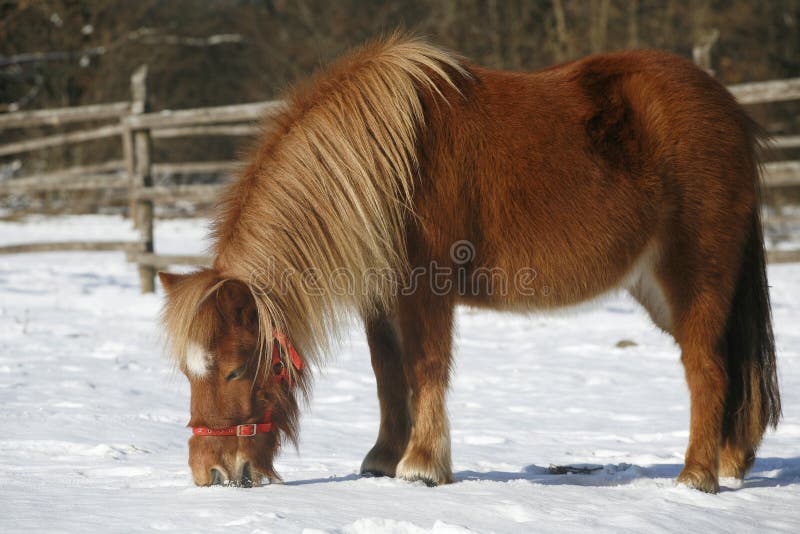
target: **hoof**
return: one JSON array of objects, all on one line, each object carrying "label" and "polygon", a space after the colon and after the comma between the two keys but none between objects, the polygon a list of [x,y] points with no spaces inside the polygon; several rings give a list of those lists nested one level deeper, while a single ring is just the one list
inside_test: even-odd
[{"label": "hoof", "polygon": [[394,478],[400,455],[377,445],[372,448],[363,461],[360,470],[361,476],[374,477],[380,477],[385,476]]},{"label": "hoof", "polygon": [[681,472],[678,477],[676,482],[701,491],[706,493],[715,494],[719,492],[719,486],[718,477],[710,470],[699,467],[690,467],[686,466]]},{"label": "hoof", "polygon": [[400,462],[397,467],[396,472],[397,477],[410,482],[423,481],[428,487],[433,487],[438,485],[447,484],[452,482],[452,475],[450,467],[431,465],[416,461],[407,455]]},{"label": "hoof", "polygon": [[726,464],[721,462],[719,476],[727,478],[733,478],[743,480],[747,470],[743,467],[732,463],[730,464]]},{"label": "hoof", "polygon": [[384,472],[378,470],[370,469],[366,469],[362,468],[359,473],[361,477],[368,478],[394,477],[394,475],[390,475]]},{"label": "hoof", "polygon": [[742,480],[747,472],[753,464],[755,459],[755,454],[753,450],[745,451],[728,447],[726,447],[721,451],[720,460],[720,466],[719,473],[721,477],[734,478]]}]

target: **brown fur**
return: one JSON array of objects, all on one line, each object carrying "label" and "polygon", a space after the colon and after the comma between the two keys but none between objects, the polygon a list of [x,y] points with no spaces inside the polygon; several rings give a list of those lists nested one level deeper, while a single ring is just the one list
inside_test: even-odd
[{"label": "brown fur", "polygon": [[[215,230],[215,267],[178,279],[169,278],[165,320],[177,361],[187,372],[187,350],[193,342],[213,354],[208,376],[192,379],[193,419],[226,421],[257,412],[253,398],[227,392],[232,386],[221,381],[231,345],[243,335],[257,368],[265,370],[273,326],[288,334],[303,355],[318,363],[345,314],[356,312],[364,318],[379,390],[382,428],[361,470],[442,484],[452,479],[445,401],[451,363],[453,311],[457,303],[520,311],[560,307],[592,299],[617,288],[627,288],[680,346],[692,404],[689,446],[679,480],[705,491],[717,491],[720,464],[724,474],[745,475],[767,424],[776,424],[780,411],[758,207],[757,130],[724,87],[689,62],[665,53],[649,51],[604,54],[534,73],[511,73],[474,67],[419,40],[396,36],[359,50],[288,97],[289,106],[278,127],[265,134],[249,164],[225,198]],[[211,462],[231,464],[231,451],[251,438],[219,438],[221,445],[200,443],[192,469],[209,471]],[[395,293],[393,284],[407,282],[433,264],[450,268],[451,291],[435,291],[427,278],[411,292]],[[533,272],[524,291],[514,283],[497,292],[479,275],[486,270],[507,274]],[[293,438],[298,408],[290,391],[279,391],[288,436]],[[259,472],[273,477],[271,461],[280,439],[246,453],[268,455]],[[339,295],[330,280],[343,269],[356,279],[351,291]],[[254,394],[269,397],[277,386],[255,374],[249,378]],[[314,268],[314,292],[300,277],[280,278],[287,268],[307,272]],[[363,276],[375,268],[392,274],[391,280],[368,285]],[[467,259],[454,256],[452,246],[466,239],[472,248]],[[297,377],[301,392],[309,390],[307,372]],[[234,418],[233,399],[243,408]],[[195,473],[200,484],[209,476]]]}]

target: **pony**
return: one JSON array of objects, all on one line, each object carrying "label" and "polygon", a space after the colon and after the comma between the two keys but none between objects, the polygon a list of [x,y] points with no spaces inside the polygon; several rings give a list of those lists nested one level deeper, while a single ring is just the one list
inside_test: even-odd
[{"label": "pony", "polygon": [[166,293],[163,315],[169,350],[191,384],[189,462],[195,484],[237,483],[248,485],[280,480],[272,462],[284,443],[297,443],[300,401],[310,395],[312,373],[335,348],[341,330],[353,319],[363,321],[377,384],[381,421],[376,442],[361,464],[361,473],[443,484],[453,481],[445,401],[452,359],[454,308],[460,304],[525,313],[569,306],[626,289],[679,346],[691,403],[689,443],[678,482],[706,492],[718,492],[720,476],[745,477],[768,425],[776,426],[781,413],[759,203],[759,148],[763,134],[722,85],[687,60],[661,51],[627,51],[592,56],[532,73],[488,70],[414,36],[395,34],[356,49],[288,93],[281,115],[270,123],[221,200],[212,228],[213,266],[187,274],[159,274]]}]

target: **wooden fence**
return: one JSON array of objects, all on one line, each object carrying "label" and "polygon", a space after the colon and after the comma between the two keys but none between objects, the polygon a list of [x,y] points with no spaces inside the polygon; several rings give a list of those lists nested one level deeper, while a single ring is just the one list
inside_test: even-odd
[{"label": "wooden fence", "polygon": [[[258,123],[280,112],[283,104],[278,101],[172,111],[148,112],[146,89],[147,69],[144,65],[131,77],[131,101],[78,107],[0,114],[0,129],[63,125],[72,123],[110,121],[107,125],[13,142],[0,146],[0,157],[117,136],[122,144],[123,159],[0,181],[0,195],[46,191],[96,190],[114,188],[122,189],[130,204],[130,214],[139,233],[137,242],[60,242],[0,247],[0,253],[9,253],[66,250],[117,250],[126,252],[130,261],[138,263],[142,292],[153,292],[156,270],[179,264],[206,265],[210,260],[205,256],[156,254],[154,250],[154,204],[178,201],[211,202],[219,195],[219,184],[159,186],[154,184],[154,175],[211,173],[225,175],[234,167],[235,161],[159,163],[152,159],[152,140],[196,136],[254,136],[259,130]],[[747,105],[800,99],[800,78],[734,85],[729,88],[741,103]],[[800,186],[800,161],[780,161],[765,164],[765,185],[772,190]],[[769,251],[770,262],[800,261],[800,251]],[[800,148],[800,135],[775,137],[774,144],[780,148]]]},{"label": "wooden fence", "polygon": [[139,234],[137,242],[68,241],[0,246],[0,253],[11,253],[72,250],[123,250],[130,260],[138,264],[142,292],[153,292],[156,269],[178,264],[204,265],[208,263],[208,257],[188,255],[162,255],[154,253],[154,205],[158,203],[173,203],[177,201],[212,202],[219,194],[220,184],[158,186],[153,182],[156,175],[228,174],[235,165],[234,161],[159,163],[152,160],[152,140],[196,136],[255,136],[260,128],[258,123],[281,110],[282,103],[277,101],[175,111],[148,112],[146,84],[147,69],[144,65],[131,77],[131,101],[78,107],[0,114],[0,129],[58,126],[74,123],[108,121],[112,122],[102,126],[18,141],[0,146],[0,157],[108,138],[118,137],[122,145],[123,159],[81,166],[0,181],[0,195],[53,191],[102,190],[114,189],[123,190],[130,204],[129,213]]}]

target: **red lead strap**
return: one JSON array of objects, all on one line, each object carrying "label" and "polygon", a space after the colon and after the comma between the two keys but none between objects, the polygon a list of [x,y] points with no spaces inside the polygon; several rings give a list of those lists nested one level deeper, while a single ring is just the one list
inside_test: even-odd
[{"label": "red lead strap", "polygon": [[275,374],[275,378],[278,383],[285,381],[287,385],[292,386],[292,380],[287,368],[281,357],[280,348],[284,349],[296,370],[301,370],[304,366],[302,359],[292,343],[286,335],[277,331],[273,331],[273,337],[279,343],[273,345],[272,356],[272,362],[273,370]]},{"label": "red lead strap", "polygon": [[[291,387],[292,379],[281,357],[279,346],[282,347],[297,370],[302,369],[304,364],[299,354],[287,336],[275,330],[272,335],[278,344],[273,347],[272,356],[272,364],[277,384],[285,381]],[[261,423],[244,424],[214,429],[206,427],[192,427],[192,433],[196,436],[225,436],[252,437],[259,433],[271,432],[274,427],[271,421],[271,410],[267,410]]]}]

